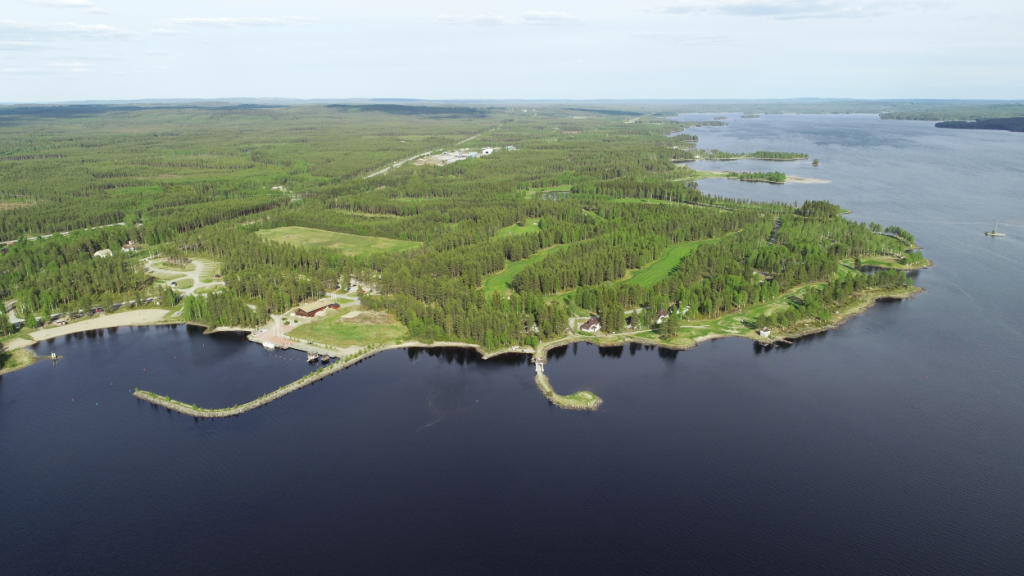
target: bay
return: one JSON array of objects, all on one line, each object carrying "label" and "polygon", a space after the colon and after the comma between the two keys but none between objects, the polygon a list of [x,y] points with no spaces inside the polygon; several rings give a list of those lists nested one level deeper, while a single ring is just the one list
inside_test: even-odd
[{"label": "bay", "polygon": [[[161,410],[130,396],[135,386],[212,408],[242,403],[308,373],[302,353],[268,352],[235,334],[205,335],[193,328],[123,328],[41,342],[35,352],[65,357],[0,377],[0,554],[4,574],[111,573],[518,573],[909,574],[1018,573],[1024,558],[1019,542],[1024,532],[1024,352],[1022,165],[1024,138],[1015,133],[938,130],[929,123],[882,121],[872,116],[772,116],[695,129],[703,149],[804,151],[823,165],[804,162],[697,163],[701,169],[779,170],[832,183],[769,185],[716,179],[700,182],[706,193],[766,200],[828,199],[854,211],[849,218],[903,226],[913,233],[935,266],[914,276],[926,292],[911,300],[880,303],[838,329],[767,350],[741,339],[716,340],[683,353],[633,345],[614,349],[577,344],[553,352],[545,371],[559,393],[590,389],[606,401],[598,413],[576,413],[551,407],[535,387],[526,355],[484,360],[466,350],[388,351],[241,417],[207,421]],[[984,237],[997,220],[1006,238]]]}]

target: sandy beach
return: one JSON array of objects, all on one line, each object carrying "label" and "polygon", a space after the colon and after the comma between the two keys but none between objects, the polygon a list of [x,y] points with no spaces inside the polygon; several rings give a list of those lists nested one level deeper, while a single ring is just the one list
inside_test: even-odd
[{"label": "sandy beach", "polygon": [[40,341],[55,337],[89,330],[93,330],[123,326],[141,325],[154,323],[164,319],[169,310],[155,309],[144,309],[111,314],[105,314],[99,317],[73,323],[65,326],[42,329],[29,334],[36,341]]}]

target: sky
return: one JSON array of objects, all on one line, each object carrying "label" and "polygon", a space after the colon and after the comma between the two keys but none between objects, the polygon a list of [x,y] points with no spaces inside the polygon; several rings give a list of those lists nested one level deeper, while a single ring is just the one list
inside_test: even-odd
[{"label": "sky", "polygon": [[451,1],[181,0],[0,0],[0,103],[163,98],[217,98],[636,99],[794,98],[799,97],[1024,99],[1024,0],[680,0],[582,1],[560,0],[488,2]]}]

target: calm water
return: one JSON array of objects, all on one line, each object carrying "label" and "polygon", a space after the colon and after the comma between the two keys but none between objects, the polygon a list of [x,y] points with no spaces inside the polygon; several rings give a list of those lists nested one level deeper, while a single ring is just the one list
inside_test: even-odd
[{"label": "calm water", "polygon": [[[766,352],[743,340],[715,341],[681,353],[635,347],[600,350],[589,345],[569,346],[553,356],[545,371],[561,393],[587,387],[606,399],[597,414],[552,409],[537,391],[525,356],[483,362],[469,352],[387,352],[240,418],[201,422],[138,402],[129,393],[137,386],[209,406],[239,404],[308,372],[300,353],[269,353],[232,335],[206,336],[184,327],[123,329],[41,343],[36,353],[65,356],[0,378],[0,565],[4,574],[281,573],[506,573],[909,574],[1020,573],[1024,562],[1024,337],[1024,234],[1021,191],[1024,136],[1005,132],[943,131],[924,123],[884,122],[868,116],[771,116],[757,120],[732,119],[728,127],[699,129],[701,146],[740,151],[767,150],[805,151],[823,165],[759,163],[727,169],[783,168],[790,173],[832,180],[832,184],[775,186],[728,181],[704,182],[703,189],[716,194],[788,200],[827,198],[853,210],[857,219],[902,225],[914,232],[936,266],[916,276],[928,292],[911,301],[879,304],[838,330]],[[1008,238],[983,237],[998,219]]]}]

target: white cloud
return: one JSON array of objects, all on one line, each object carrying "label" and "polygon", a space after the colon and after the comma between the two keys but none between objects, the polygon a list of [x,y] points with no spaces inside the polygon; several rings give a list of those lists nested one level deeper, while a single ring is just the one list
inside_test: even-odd
[{"label": "white cloud", "polygon": [[440,15],[437,19],[443,23],[459,25],[494,26],[511,25],[561,25],[578,23],[580,19],[569,14],[557,12],[548,12],[528,11],[520,18],[511,18],[499,15],[491,14],[465,15]]},{"label": "white cloud", "polygon": [[180,35],[187,34],[187,32],[183,30],[170,30],[159,28],[154,29],[149,29],[148,33],[155,35],[164,35],[168,36],[173,35]]},{"label": "white cloud", "polygon": [[660,7],[656,11],[673,14],[703,14],[775,18],[780,19],[823,18],[859,18],[884,14],[900,7],[897,1],[859,0],[680,0],[674,4]]},{"label": "white cloud", "polygon": [[715,35],[682,33],[640,33],[633,36],[642,39],[677,45],[690,46],[718,44],[724,43],[728,40],[723,36]]},{"label": "white cloud", "polygon": [[19,40],[56,40],[68,38],[80,38],[97,40],[126,38],[138,35],[133,32],[116,28],[103,24],[84,25],[71,22],[63,23],[49,23],[45,24],[4,20],[0,20],[0,36],[4,41]]},{"label": "white cloud", "polygon": [[16,51],[27,50],[35,50],[41,48],[41,45],[35,42],[14,40],[0,40],[0,50]]},{"label": "white cloud", "polygon": [[36,5],[51,8],[65,8],[85,10],[89,12],[98,13],[104,13],[103,9],[88,0],[33,0],[29,3]]},{"label": "white cloud", "polygon": [[312,18],[292,16],[284,17],[244,17],[240,18],[220,17],[213,18],[204,17],[175,18],[170,22],[177,25],[194,26],[233,27],[246,26],[274,26],[305,25],[314,22]]},{"label": "white cloud", "polygon": [[523,17],[523,22],[532,25],[556,25],[573,24],[579,22],[579,18],[566,13],[552,12],[527,11]]},{"label": "white cloud", "polygon": [[515,24],[516,21],[502,16],[490,14],[481,14],[477,15],[440,15],[438,18],[441,22],[450,24],[463,25],[492,26],[507,25]]}]

